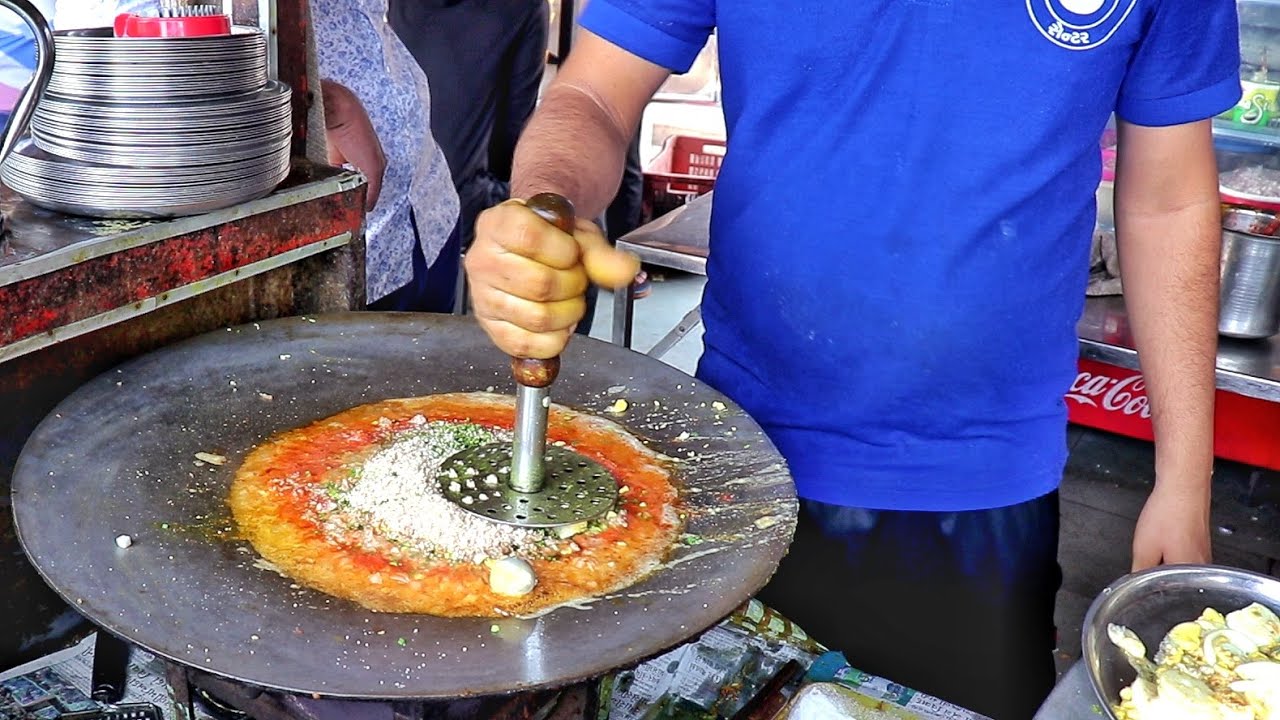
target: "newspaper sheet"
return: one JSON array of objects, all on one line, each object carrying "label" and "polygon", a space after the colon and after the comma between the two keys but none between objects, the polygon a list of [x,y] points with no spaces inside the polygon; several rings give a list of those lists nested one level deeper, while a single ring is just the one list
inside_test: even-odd
[{"label": "newspaper sheet", "polygon": [[[100,709],[104,707],[89,697],[92,675],[95,636],[91,635],[72,647],[0,674],[0,720],[55,720],[66,713]],[[168,695],[163,662],[144,650],[135,647],[131,653],[128,674],[128,682],[122,703],[152,703],[159,707],[166,718],[173,715]],[[200,715],[202,720],[212,720],[207,715]]]},{"label": "newspaper sheet", "polygon": [[[733,716],[787,661],[795,659],[807,670],[826,649],[805,634],[802,629],[753,599],[735,614],[694,641],[628,671],[623,671],[602,682],[602,700],[597,720],[722,720]],[[807,704],[794,707],[796,718],[874,718],[880,720],[988,720],[979,715],[845,665],[824,688],[810,686]],[[840,700],[837,714],[822,714],[822,706],[835,700]]]},{"label": "newspaper sheet", "polygon": [[600,720],[655,720],[659,718],[685,720],[713,720],[732,716],[789,660],[794,659],[807,667],[821,649],[795,628],[780,622],[759,604],[753,602],[733,617],[708,631],[697,640],[630,670],[621,672],[603,682]]}]

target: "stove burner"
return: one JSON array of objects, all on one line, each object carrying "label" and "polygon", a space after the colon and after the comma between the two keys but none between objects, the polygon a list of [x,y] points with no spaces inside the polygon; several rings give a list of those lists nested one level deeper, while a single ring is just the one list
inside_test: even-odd
[{"label": "stove burner", "polygon": [[199,706],[201,711],[207,714],[215,720],[253,720],[250,715],[220,700],[202,688],[193,687],[194,703]]},{"label": "stove burner", "polygon": [[473,720],[480,717],[489,720],[532,720],[536,718],[594,718],[598,700],[598,683],[594,681],[558,690],[537,691],[504,696],[472,698],[444,701],[385,701],[324,699],[265,690],[252,686],[215,677],[193,669],[185,669],[170,665],[170,684],[179,679],[186,687],[170,689],[174,698],[188,698],[193,702],[177,716],[179,720],[194,720],[196,703],[216,720]]}]

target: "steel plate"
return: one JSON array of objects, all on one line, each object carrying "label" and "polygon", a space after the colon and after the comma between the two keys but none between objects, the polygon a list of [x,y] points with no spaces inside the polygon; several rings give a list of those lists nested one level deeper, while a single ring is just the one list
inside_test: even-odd
[{"label": "steel plate", "polygon": [[173,130],[179,130],[189,127],[219,126],[224,122],[238,121],[241,114],[255,114],[271,108],[288,107],[291,91],[288,86],[277,81],[270,81],[262,90],[235,97],[221,98],[216,101],[197,101],[157,106],[149,103],[101,102],[82,100],[67,102],[49,97],[42,98],[37,113],[66,116],[92,123],[100,120],[129,127],[129,122],[146,123]]},{"label": "steel plate", "polygon": [[[230,525],[226,496],[235,468],[250,449],[276,431],[300,426],[361,403],[451,391],[514,391],[508,363],[470,319],[420,314],[349,313],[315,318],[292,318],[218,331],[136,359],[85,384],[42,422],[25,447],[13,475],[13,501],[19,537],[36,568],[53,588],[90,619],[158,654],[238,681],[296,692],[351,698],[436,698],[503,693],[582,680],[660,653],[724,618],[768,581],[791,539],[796,515],[794,488],[780,456],[751,419],[712,389],[655,360],[603,342],[577,338],[566,352],[552,397],[563,404],[596,414],[625,397],[631,407],[616,420],[663,454],[675,458],[690,532],[703,538],[700,544],[681,545],[658,572],[633,587],[580,607],[566,607],[532,619],[455,619],[376,613],[305,588],[259,565],[256,553],[244,542],[216,539],[212,530]],[[225,455],[227,465],[196,465],[198,451]],[[130,534],[134,545],[122,551],[113,540]]]}]

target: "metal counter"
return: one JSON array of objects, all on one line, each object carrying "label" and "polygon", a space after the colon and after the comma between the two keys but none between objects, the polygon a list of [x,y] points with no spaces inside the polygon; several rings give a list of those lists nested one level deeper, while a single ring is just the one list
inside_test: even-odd
[{"label": "metal counter", "polygon": [[[705,276],[709,245],[709,228],[713,193],[709,193],[627,234],[617,241],[617,248],[636,254],[644,263]],[[630,292],[615,292],[611,341],[624,347],[631,347],[634,300]],[[696,306],[647,353],[654,357],[660,357],[700,323],[700,306]]]},{"label": "metal counter", "polygon": [[[1217,361],[1216,385],[1220,389],[1244,396],[1275,402],[1280,401],[1280,342],[1275,338],[1263,340],[1236,340],[1224,337],[1220,339]],[[1138,369],[1137,356],[1123,299],[1119,296],[1088,298],[1078,326],[1081,357],[1124,368]]]}]

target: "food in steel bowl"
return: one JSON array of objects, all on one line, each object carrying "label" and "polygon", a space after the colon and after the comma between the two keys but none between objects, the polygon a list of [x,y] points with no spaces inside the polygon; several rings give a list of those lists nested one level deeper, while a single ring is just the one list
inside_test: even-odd
[{"label": "food in steel bowl", "polygon": [[1083,663],[1103,716],[1119,720],[1280,720],[1280,578],[1220,565],[1165,565],[1129,575],[1112,583],[1094,601],[1086,615],[1082,635]]},{"label": "food in steel bowl", "polygon": [[1112,708],[1116,716],[1125,720],[1259,720],[1280,719],[1280,618],[1266,606],[1254,603],[1225,615],[1215,608],[1206,608],[1197,619],[1175,625],[1161,641],[1153,659],[1148,659],[1146,646],[1131,629],[1112,623],[1107,628],[1110,641],[1125,654],[1139,676],[1121,692],[1120,702]]}]

